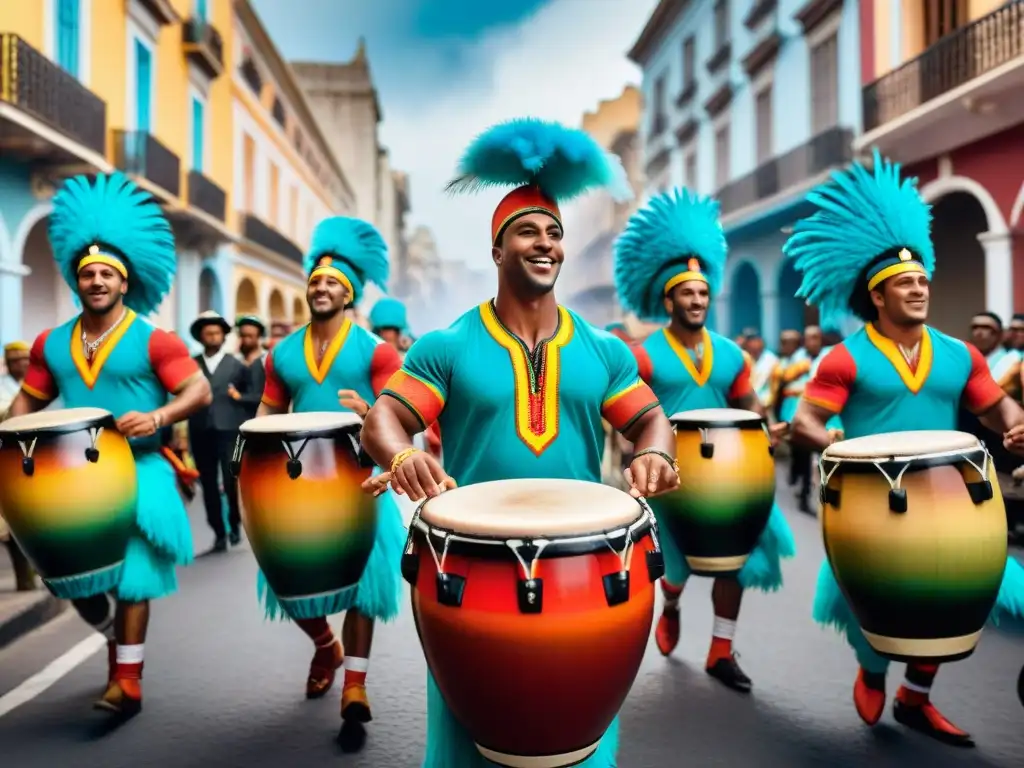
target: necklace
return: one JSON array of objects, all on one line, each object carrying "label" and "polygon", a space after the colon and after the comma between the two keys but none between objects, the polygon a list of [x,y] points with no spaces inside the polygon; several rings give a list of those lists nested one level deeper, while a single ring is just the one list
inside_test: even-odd
[{"label": "necklace", "polygon": [[87,334],[83,327],[81,338],[83,346],[83,351],[87,359],[91,359],[99,347],[114,330],[116,329],[126,316],[126,309],[123,309],[121,314],[118,320],[92,342],[87,341]]},{"label": "necklace", "polygon": [[912,347],[908,349],[901,344],[897,344],[898,347],[907,364],[913,366],[918,357],[920,346],[920,340]]}]

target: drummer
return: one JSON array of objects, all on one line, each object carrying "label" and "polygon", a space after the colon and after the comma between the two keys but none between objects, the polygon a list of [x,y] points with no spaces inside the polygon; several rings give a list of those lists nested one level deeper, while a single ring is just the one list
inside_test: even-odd
[{"label": "drummer", "polygon": [[116,616],[112,623],[107,595],[84,595],[74,603],[81,617],[108,636],[109,670],[107,689],[95,707],[126,717],[139,713],[142,706],[142,668],[151,601],[177,592],[176,566],[189,564],[193,557],[192,535],[174,472],[161,453],[160,428],[181,421],[211,402],[210,387],[182,341],[174,334],[158,329],[142,318],[156,311],[173,284],[177,261],[171,228],[155,201],[120,173],[98,176],[94,183],[82,176],[69,179],[54,198],[49,229],[50,242],[58,269],[81,302],[82,313],[60,326],[39,335],[32,346],[29,369],[8,415],[15,416],[41,410],[60,395],[67,408],[94,407],[110,411],[132,446],[138,475],[137,527],[128,547],[121,581],[116,591]]},{"label": "drummer", "polygon": [[[916,190],[916,179],[899,180],[899,166],[883,160],[875,151],[873,172],[858,164],[832,182],[807,196],[820,210],[796,224],[784,251],[804,277],[798,296],[819,307],[823,322],[839,321],[850,312],[867,324],[829,352],[807,386],[793,423],[793,438],[820,452],[833,441],[825,423],[835,414],[841,414],[846,438],[912,430],[956,430],[958,409],[962,406],[977,414],[983,424],[1003,436],[1007,449],[1024,454],[1024,411],[996,384],[979,350],[926,325],[935,255],[930,235],[931,212]],[[879,721],[886,703],[885,681],[889,662],[872,650],[854,619],[826,560],[820,571],[814,613],[817,622],[843,630],[860,663],[853,698],[859,715],[870,726]],[[930,690],[939,666],[912,662],[894,703],[894,717],[900,724],[944,742],[961,746],[974,745],[969,735],[941,715],[930,700]],[[1012,615],[1015,606],[1024,605],[1024,569],[1010,557],[995,611]]]},{"label": "drummer", "polygon": [[[631,217],[615,248],[615,285],[625,307],[643,320],[662,323],[667,317],[669,325],[633,347],[641,377],[648,383],[669,415],[688,410],[732,407],[766,414],[751,384],[751,359],[731,340],[705,328],[708,306],[720,287],[728,249],[718,216],[718,202],[681,187],[657,196]],[[795,544],[787,522],[776,505],[755,550],[737,577],[716,577],[712,595],[715,616],[712,641],[706,661],[707,673],[735,691],[749,692],[753,683],[738,665],[732,646],[744,588],[751,587],[773,592],[782,586],[780,558],[795,555]],[[669,536],[661,540],[667,570],[662,582],[664,608],[656,628],[656,642],[663,655],[668,656],[678,644],[680,632],[679,600],[690,573],[684,558]],[[773,435],[783,433],[789,426],[783,423],[772,426]],[[658,499],[650,501],[656,515],[660,514]]]},{"label": "drummer", "polygon": [[[258,416],[288,412],[289,404],[296,413],[317,411],[354,412],[362,417],[401,363],[394,348],[352,321],[345,313],[362,299],[366,282],[386,287],[389,269],[386,242],[372,225],[354,218],[334,217],[321,221],[314,230],[311,247],[305,258],[308,305],[312,322],[280,340],[265,360],[266,385]],[[375,620],[389,621],[398,615],[401,585],[400,562],[406,534],[394,497],[387,493],[378,500],[378,524],[374,549],[345,617],[340,644],[325,617],[296,620],[296,624],[310,637],[315,647],[306,684],[307,698],[322,698],[333,683],[336,670],[344,664],[339,743],[347,751],[361,748],[365,739],[364,723],[372,721],[366,683]],[[257,581],[268,618],[287,618],[261,572]]]},{"label": "drummer", "polygon": [[[632,494],[651,495],[677,487],[673,431],[650,389],[638,377],[635,362],[624,343],[557,304],[553,291],[564,258],[562,219],[557,202],[545,188],[570,198],[594,187],[611,186],[616,171],[609,156],[584,132],[534,120],[521,120],[488,130],[469,148],[451,188],[458,192],[484,184],[513,184],[509,176],[489,177],[486,168],[508,168],[514,157],[544,169],[540,177],[527,167],[515,167],[520,185],[499,202],[491,221],[492,256],[499,278],[496,298],[471,309],[446,329],[425,334],[410,350],[403,365],[368,415],[362,435],[367,451],[390,472],[368,482],[367,488],[379,492],[387,482],[416,502],[450,487],[501,479],[552,478],[601,482],[602,416],[638,446],[629,471]],[[432,676],[428,676],[428,729],[425,768],[484,768],[488,766],[443,701]],[[441,423],[447,474],[431,456],[412,447],[412,437],[437,418]],[[589,768],[612,768],[616,763],[618,721],[616,717],[593,756],[580,765]],[[571,147],[577,163],[551,148]]]}]

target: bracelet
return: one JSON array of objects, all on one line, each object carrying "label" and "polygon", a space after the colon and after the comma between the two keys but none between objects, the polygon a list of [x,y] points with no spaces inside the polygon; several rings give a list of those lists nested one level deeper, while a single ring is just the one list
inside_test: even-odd
[{"label": "bracelet", "polygon": [[159,430],[162,426],[163,420],[162,414],[158,411],[154,411],[152,415],[155,427],[155,430]]},{"label": "bracelet", "polygon": [[665,452],[655,448],[645,448],[633,454],[633,458],[635,459],[645,455],[656,455],[661,457],[672,467],[674,471],[678,472],[678,465],[675,459]]},{"label": "bracelet", "polygon": [[415,453],[419,452],[419,448],[411,447],[400,452],[394,456],[391,462],[389,471],[393,475],[405,460]]}]

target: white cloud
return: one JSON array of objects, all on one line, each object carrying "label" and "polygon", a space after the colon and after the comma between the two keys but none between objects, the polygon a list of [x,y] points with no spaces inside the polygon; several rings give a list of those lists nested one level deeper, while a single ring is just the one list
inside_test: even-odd
[{"label": "white cloud", "polygon": [[[434,232],[441,258],[466,261],[472,267],[490,266],[489,234],[491,214],[503,193],[495,190],[472,196],[448,197],[442,189],[454,172],[459,158],[474,136],[495,123],[514,117],[532,116],[578,126],[585,111],[596,109],[599,100],[617,97],[627,83],[639,83],[640,71],[625,56],[653,9],[656,0],[554,0],[526,21],[467,45],[466,62],[491,62],[493,81],[489,92],[459,90],[457,83],[438,93],[428,110],[403,111],[401,104],[386,105],[382,137],[391,152],[393,166],[409,172],[412,189],[411,223],[428,225]],[[567,246],[572,247],[573,232],[567,232]]]}]

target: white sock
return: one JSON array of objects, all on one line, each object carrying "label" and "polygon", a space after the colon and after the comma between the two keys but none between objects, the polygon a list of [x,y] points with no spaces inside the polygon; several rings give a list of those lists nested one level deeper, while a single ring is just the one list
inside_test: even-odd
[{"label": "white sock", "polygon": [[906,676],[903,682],[903,686],[909,690],[924,694],[930,693],[931,685],[923,685],[910,681]]},{"label": "white sock", "polygon": [[132,645],[122,645],[118,644],[116,650],[116,660],[118,664],[141,664],[144,659],[144,644]]},{"label": "white sock", "polygon": [[713,636],[722,639],[732,640],[734,637],[737,621],[715,616],[713,627]]},{"label": "white sock", "polygon": [[368,671],[369,659],[367,658],[363,658],[350,656],[346,656],[344,660],[344,670],[364,674]]}]

